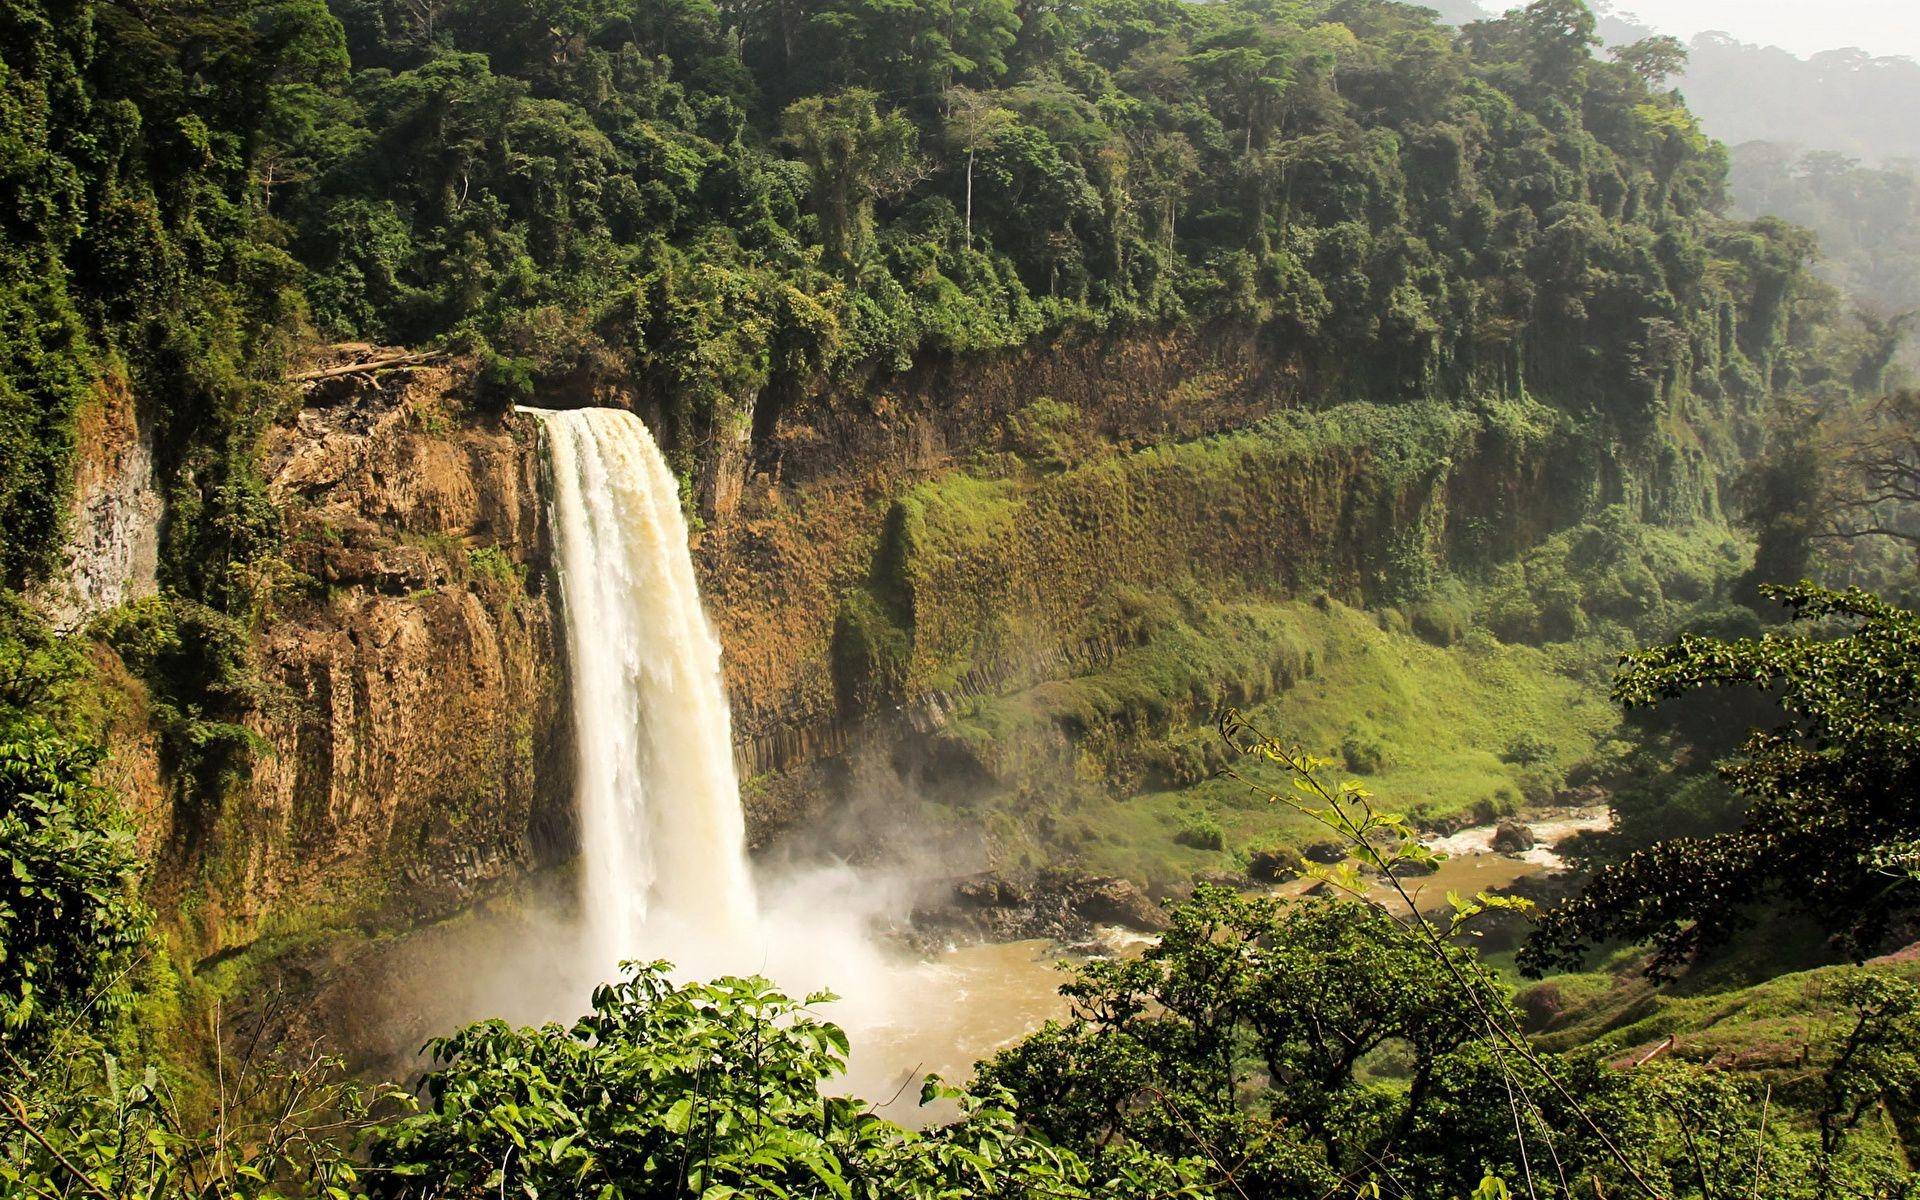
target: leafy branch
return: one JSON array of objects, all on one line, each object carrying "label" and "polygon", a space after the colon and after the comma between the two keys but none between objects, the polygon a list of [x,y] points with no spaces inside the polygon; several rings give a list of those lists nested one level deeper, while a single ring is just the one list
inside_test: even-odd
[{"label": "leafy branch", "polygon": [[[1219,731],[1240,756],[1275,764],[1289,775],[1289,789],[1275,793],[1233,766],[1222,773],[1276,804],[1284,805],[1335,832],[1347,846],[1348,858],[1317,873],[1330,885],[1377,909],[1387,911],[1360,877],[1358,866],[1372,867],[1408,910],[1404,927],[1437,958],[1457,986],[1457,990],[1500,1049],[1521,1059],[1560,1099],[1641,1192],[1652,1200],[1664,1200],[1664,1194],[1650,1183],[1605,1127],[1544,1063],[1511,1016],[1486,1002],[1495,981],[1483,962],[1453,952],[1449,939],[1459,935],[1472,918],[1491,910],[1530,911],[1529,901],[1482,892],[1468,900],[1449,893],[1451,913],[1445,925],[1432,923],[1398,875],[1408,865],[1432,867],[1444,857],[1421,843],[1404,814],[1381,812],[1368,791],[1353,780],[1330,786],[1319,773],[1331,765],[1260,731],[1234,709],[1220,713]],[[1537,1107],[1528,1101],[1536,1120],[1540,1118]],[[1534,1189],[1529,1169],[1529,1194]]]}]

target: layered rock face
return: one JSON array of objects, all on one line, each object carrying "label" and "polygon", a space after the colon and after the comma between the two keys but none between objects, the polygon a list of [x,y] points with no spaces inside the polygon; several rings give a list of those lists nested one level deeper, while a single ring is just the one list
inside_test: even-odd
[{"label": "layered rock face", "polygon": [[430,369],[331,383],[269,447],[270,493],[288,520],[287,565],[306,579],[265,623],[255,645],[266,694],[247,724],[262,741],[249,777],[218,813],[173,812],[173,828],[156,831],[164,854],[156,889],[182,901],[206,951],[225,949],[309,924],[397,927],[448,912],[536,865],[570,855],[569,738],[557,600],[533,428],[524,418],[477,419],[454,397],[451,371]]},{"label": "layered rock face", "polygon": [[[698,545],[708,604],[722,633],[750,817],[758,839],[817,820],[848,789],[863,752],[915,771],[946,750],[927,743],[960,698],[1013,692],[1092,671],[1128,646],[1128,608],[1140,595],[1193,585],[1213,595],[1248,593],[1279,600],[1321,590],[1356,603],[1390,602],[1403,563],[1461,566],[1502,562],[1608,502],[1716,512],[1711,473],[1690,462],[1627,468],[1596,453],[1592,440],[1514,400],[1524,419],[1442,402],[1331,403],[1341,390],[1254,334],[1230,328],[1153,336],[1087,337],[1010,353],[928,363],[910,372],[761,405],[749,477],[730,516],[713,522]],[[1666,480],[1663,493],[1628,494],[1633,480]]]},{"label": "layered rock face", "polygon": [[[698,540],[697,553],[710,610],[721,631],[743,774],[776,773],[838,755],[858,733],[834,671],[834,638],[844,597],[871,577],[894,502],[918,482],[934,479],[1020,440],[1023,414],[1040,400],[1071,414],[1079,435],[1115,446],[1139,447],[1232,429],[1298,402],[1304,382],[1250,333],[1083,338],[998,354],[929,362],[905,374],[863,381],[759,406],[752,454],[739,467],[749,477],[725,490],[738,497],[729,514]],[[763,826],[779,816],[760,812]]]}]

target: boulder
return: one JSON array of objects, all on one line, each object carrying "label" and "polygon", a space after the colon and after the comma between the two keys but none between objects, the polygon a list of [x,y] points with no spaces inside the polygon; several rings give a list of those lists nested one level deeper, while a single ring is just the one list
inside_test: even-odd
[{"label": "boulder", "polygon": [[1202,884],[1242,892],[1252,890],[1255,885],[1247,875],[1227,870],[1200,872],[1194,876],[1194,882],[1197,886]]},{"label": "boulder", "polygon": [[1010,908],[1024,904],[1029,899],[1026,891],[1017,884],[991,872],[955,880],[953,887],[954,900],[958,905],[971,908]]},{"label": "boulder", "polygon": [[1498,825],[1491,842],[1491,847],[1495,852],[1505,854],[1519,854],[1533,849],[1538,842],[1531,828],[1517,821],[1503,820]]},{"label": "boulder", "polygon": [[1148,933],[1162,932],[1170,926],[1165,914],[1143,891],[1130,881],[1114,877],[1087,879],[1084,892],[1074,901],[1074,911],[1085,920],[1098,924],[1113,924]]},{"label": "boulder", "polygon": [[1348,842],[1338,838],[1326,838],[1311,842],[1301,848],[1301,853],[1307,860],[1325,865],[1339,863],[1348,856],[1352,848]]},{"label": "boulder", "polygon": [[1271,847],[1250,852],[1247,873],[1253,880],[1269,883],[1277,883],[1295,879],[1304,873],[1305,861],[1300,852],[1289,846]]}]

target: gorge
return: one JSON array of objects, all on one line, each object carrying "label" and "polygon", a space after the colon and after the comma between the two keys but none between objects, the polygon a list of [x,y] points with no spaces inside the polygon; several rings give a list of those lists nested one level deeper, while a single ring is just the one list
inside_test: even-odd
[{"label": "gorge", "polygon": [[683,1196],[1301,1200],[1341,1194],[1771,1196],[1740,1164],[1818,1195],[1902,1196],[1920,1158],[1920,879],[1912,850],[1913,695],[1920,404],[1903,373],[1910,318],[1862,310],[1816,272],[1809,231],[1730,208],[1728,158],[1675,87],[1685,47],[1650,37],[1607,54],[1584,0],[1540,0],[1457,28],[1396,0],[271,0],[0,0],[0,1053],[0,1190],[164,1200]]}]

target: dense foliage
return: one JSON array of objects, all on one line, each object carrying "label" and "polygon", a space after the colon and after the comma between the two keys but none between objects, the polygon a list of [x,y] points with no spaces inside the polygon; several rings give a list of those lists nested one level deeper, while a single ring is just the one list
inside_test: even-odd
[{"label": "dense foliage", "polygon": [[60,736],[39,719],[0,716],[0,1050],[31,1051],[54,1023],[108,1014],[113,1000],[109,993],[143,939],[146,921],[132,890],[137,858],[131,836],[120,824],[114,799],[92,786],[90,775],[100,756],[96,749]]},{"label": "dense foliage", "polygon": [[1810,631],[1798,636],[1774,634],[1732,642],[1689,633],[1668,646],[1631,655],[1615,686],[1616,697],[1629,705],[1648,705],[1700,689],[1757,688],[1773,697],[1786,719],[1774,728],[1754,731],[1721,774],[1750,801],[1738,829],[1706,836],[1676,837],[1645,848],[1600,871],[1582,896],[1548,913],[1522,959],[1536,969],[1555,963],[1577,963],[1592,944],[1614,938],[1654,944],[1653,970],[1668,973],[1747,926],[1760,903],[1806,912],[1852,956],[1863,957],[1905,923],[1919,902],[1920,831],[1913,808],[1920,688],[1920,617],[1860,591],[1838,593],[1804,585],[1773,592]]},{"label": "dense foliage", "polygon": [[702,0],[340,0],[241,5],[201,0],[152,13],[98,0],[68,10],[8,0],[3,44],[6,355],[0,356],[7,583],[44,569],[55,540],[75,416],[100,378],[128,373],[158,416],[174,487],[169,561],[182,592],[230,610],[258,584],[247,565],[276,534],[250,456],[289,342],[308,317],[323,335],[421,342],[444,337],[479,351],[496,392],[619,384],[652,394],[682,434],[744,429],[757,399],[849,371],[900,366],[929,351],[990,350],[1066,327],[1213,319],[1263,322],[1338,398],[1536,392],[1629,438],[1646,436],[1678,396],[1749,402],[1797,368],[1784,351],[1807,238],[1783,225],[1718,219],[1725,159],[1646,62],[1593,59],[1594,17],[1574,0],[1545,0],[1456,36],[1422,10],[1381,0],[1157,2],[712,4]]},{"label": "dense foliage", "polygon": [[1169,1197],[1202,1193],[1199,1168],[1125,1146],[1092,1162],[1053,1147],[1022,1130],[1004,1100],[978,1101],[928,1082],[926,1097],[961,1101],[959,1119],[930,1133],[915,1135],[875,1115],[865,1101],[826,1092],[846,1062],[847,1036],[811,1012],[827,995],[796,1002],[759,979],[722,979],[706,985],[673,986],[658,962],[596,992],[593,1011],[572,1025],[517,1030],[497,1021],[471,1026],[429,1047],[444,1065],[427,1079],[428,1109],[377,1130],[367,1182],[374,1196],[691,1196],[876,1197],[1053,1196]]},{"label": "dense foliage", "polygon": [[[1459,950],[1437,954],[1382,911],[1349,902],[1322,900],[1283,905],[1213,892],[1178,912],[1173,928],[1139,959],[1091,963],[1067,989],[1077,1018],[1033,1035],[989,1064],[982,1078],[1021,1096],[1031,1124],[1062,1144],[1093,1150],[1116,1140],[1235,1165],[1235,1179],[1262,1194],[1322,1194],[1375,1172],[1425,1178],[1440,1194],[1470,1193],[1487,1167],[1517,1177],[1519,1160],[1511,1126],[1496,1119],[1475,1130],[1459,1119],[1500,1087],[1502,1049],[1488,1021],[1510,1021],[1503,998]],[[1563,1145],[1561,1155],[1579,1170],[1592,1154]]]},{"label": "dense foliage", "polygon": [[1066,988],[1076,1015],[1019,1043],[983,1068],[976,1098],[930,1083],[924,1095],[959,1106],[950,1124],[912,1133],[829,1091],[847,1052],[845,1036],[813,1010],[753,978],[674,987],[657,963],[597,992],[592,1012],[572,1025],[522,1029],[485,1021],[432,1044],[442,1067],[427,1078],[425,1109],[372,1127],[370,1163],[341,1182],[372,1195],[967,1197],[1452,1197],[1632,1195],[1911,1196],[1899,1149],[1864,1120],[1882,1111],[1909,1122],[1917,1050],[1911,982],[1864,972],[1845,981],[1841,1009],[1790,1105],[1737,1076],[1675,1063],[1621,1070],[1595,1057],[1536,1053],[1502,1034],[1516,1019],[1492,977],[1467,952],[1444,948],[1365,904],[1319,900],[1286,906],[1211,889],[1178,909],[1168,938],[1138,961],[1092,962]]},{"label": "dense foliage", "polygon": [[0,9],[0,380],[0,582],[14,588],[46,568],[60,532],[78,414],[95,390],[130,375],[157,429],[171,477],[176,524],[167,566],[180,586],[223,602],[234,598],[233,564],[244,562],[270,534],[274,519],[259,498],[252,438],[270,409],[271,387],[300,310],[299,268],[263,226],[248,183],[264,139],[346,71],[338,27],[318,4],[196,4],[150,10],[110,4],[51,5],[11,0]]}]

